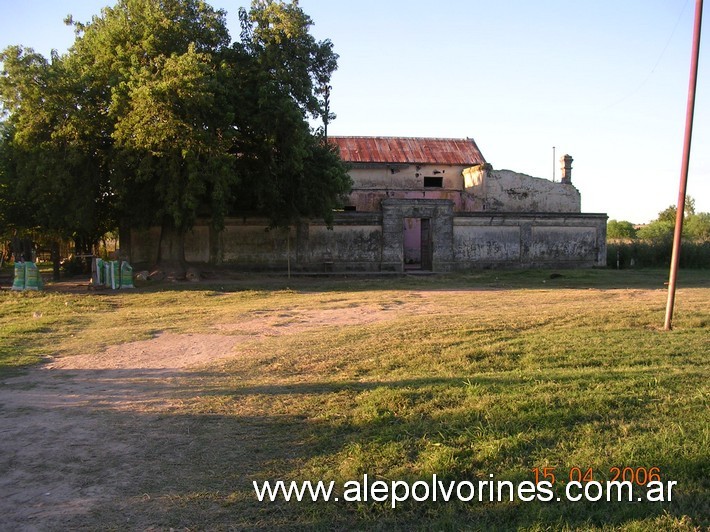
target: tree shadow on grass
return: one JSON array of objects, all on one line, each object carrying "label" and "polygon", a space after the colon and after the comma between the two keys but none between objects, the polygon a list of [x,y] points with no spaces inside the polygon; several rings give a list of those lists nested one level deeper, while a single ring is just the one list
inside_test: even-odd
[{"label": "tree shadow on grass", "polygon": [[[7,381],[0,397],[0,431],[5,435],[0,462],[1,511],[7,525],[32,526],[44,529],[273,529],[508,529],[522,527],[580,528],[645,521],[650,529],[664,516],[692,516],[694,526],[708,526],[708,460],[669,455],[659,448],[652,464],[679,483],[671,503],[552,502],[403,502],[394,510],[389,502],[258,502],[251,482],[270,480],[357,480],[369,471],[372,479],[398,480],[431,482],[431,475],[399,461],[416,463],[419,454],[445,447],[456,459],[452,465],[442,466],[440,479],[448,481],[479,480],[494,472],[497,479],[518,482],[531,479],[529,468],[547,465],[533,462],[551,448],[575,450],[571,435],[582,428],[637,416],[649,408],[650,400],[628,395],[598,411],[574,404],[512,409],[490,407],[478,413],[428,405],[421,413],[417,408],[428,401],[435,405],[449,392],[453,402],[471,394],[483,396],[493,388],[524,388],[530,382],[508,375],[474,377],[401,379],[388,382],[317,382],[237,385],[223,374],[206,371],[172,373],[164,370],[68,370],[44,374],[29,387],[30,375]],[[488,457],[476,453],[477,438],[503,443]],[[392,401],[407,410],[398,415],[389,406]],[[359,465],[342,468],[344,460],[360,459]],[[366,417],[352,414],[358,409],[368,412]],[[561,386],[576,384],[572,376]]]}]

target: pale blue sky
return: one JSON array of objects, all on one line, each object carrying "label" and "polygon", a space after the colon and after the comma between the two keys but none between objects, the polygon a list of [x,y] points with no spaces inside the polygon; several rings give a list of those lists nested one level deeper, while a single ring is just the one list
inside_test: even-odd
[{"label": "pale blue sky", "polygon": [[[314,21],[313,33],[320,39],[330,38],[341,60],[333,81],[332,107],[338,118],[328,128],[332,135],[473,137],[492,166],[552,179],[552,146],[558,158],[567,152],[574,157],[573,183],[581,191],[583,212],[607,212],[610,217],[640,223],[654,219],[659,211],[676,202],[681,163],[695,0],[442,0],[435,2],[420,0],[301,0],[300,5]],[[3,16],[0,20],[0,47],[20,43],[48,56],[52,47],[63,53],[73,40],[73,32],[61,22],[69,12],[77,20],[86,21],[112,0],[0,0]],[[701,57],[688,194],[696,198],[697,210],[710,210],[710,53],[705,45]],[[212,5],[226,10],[233,39],[239,35],[237,9],[249,1],[213,0]],[[705,26],[710,23],[706,6]]]}]

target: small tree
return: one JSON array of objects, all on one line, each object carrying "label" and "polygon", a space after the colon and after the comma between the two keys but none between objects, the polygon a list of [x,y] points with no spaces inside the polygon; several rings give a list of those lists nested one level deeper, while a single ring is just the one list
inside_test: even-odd
[{"label": "small tree", "polygon": [[632,239],[636,238],[636,234],[637,232],[632,223],[627,221],[619,221],[612,219],[607,223],[607,239]]}]

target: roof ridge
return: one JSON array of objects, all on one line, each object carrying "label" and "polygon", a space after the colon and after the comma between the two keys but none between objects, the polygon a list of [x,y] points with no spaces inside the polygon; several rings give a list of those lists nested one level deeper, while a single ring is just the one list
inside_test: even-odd
[{"label": "roof ridge", "polygon": [[470,137],[438,137],[416,136],[403,136],[381,135],[329,135],[328,138],[358,139],[407,139],[430,140],[444,140],[448,141],[452,140],[473,141],[475,140]]},{"label": "roof ridge", "polygon": [[473,165],[485,163],[483,156],[474,140],[470,138],[412,137],[382,136],[328,136],[329,140],[339,146],[342,159],[349,162],[390,163],[404,163]]}]

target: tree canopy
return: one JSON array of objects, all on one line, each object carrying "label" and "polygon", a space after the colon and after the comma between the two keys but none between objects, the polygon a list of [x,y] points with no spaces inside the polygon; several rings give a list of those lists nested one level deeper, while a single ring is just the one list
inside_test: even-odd
[{"label": "tree canopy", "polygon": [[[677,207],[673,205],[661,211],[656,219],[636,230],[631,222],[625,221],[610,220],[607,225],[607,239],[637,239],[655,241],[672,241],[676,222]],[[684,210],[683,233],[684,238],[697,241],[706,241],[710,239],[710,213],[696,213],[694,197],[686,196]]]},{"label": "tree canopy", "polygon": [[[710,235],[710,213],[696,213],[694,197],[686,196],[685,201],[683,217],[683,237],[690,240],[703,241],[707,240]],[[645,240],[666,241],[672,241],[676,223],[677,207],[673,205],[661,211],[656,219],[638,230],[638,237]]]},{"label": "tree canopy", "polygon": [[[20,46],[8,47],[0,56],[4,66],[0,81],[0,99],[3,115],[0,151],[0,203],[8,208],[18,225],[38,227],[92,243],[109,228],[161,225],[161,260],[184,263],[183,236],[199,216],[207,216],[218,229],[226,215],[245,212],[266,216],[272,226],[288,226],[303,216],[329,219],[342,196],[351,185],[342,161],[322,137],[332,116],[329,106],[330,78],[338,63],[330,41],[317,42],[309,32],[312,22],[295,1],[254,0],[250,10],[240,10],[241,38],[232,44],[223,12],[199,0],[120,0],[84,24],[68,18],[77,38],[67,53],[46,58]],[[314,132],[308,118],[321,118],[325,128]]]}]

